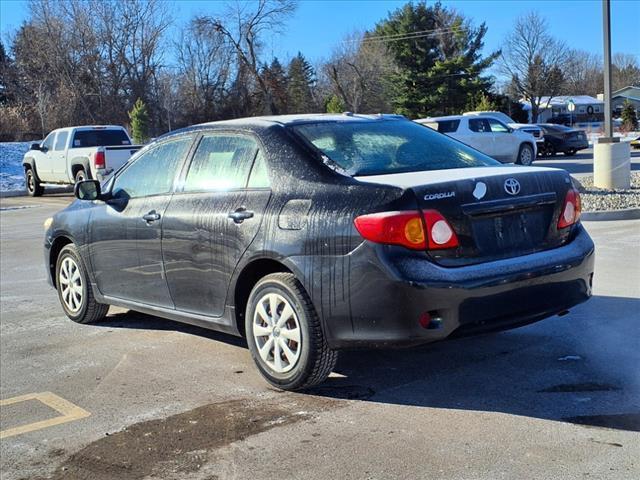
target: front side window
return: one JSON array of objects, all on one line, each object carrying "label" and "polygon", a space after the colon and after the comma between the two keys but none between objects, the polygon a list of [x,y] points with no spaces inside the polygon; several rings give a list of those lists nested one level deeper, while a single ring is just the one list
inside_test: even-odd
[{"label": "front side window", "polygon": [[59,151],[64,150],[65,148],[66,143],[68,135],[68,132],[64,131],[58,133],[57,138],[55,144],[54,150]]},{"label": "front side window", "polygon": [[168,193],[172,190],[173,183],[181,163],[191,144],[193,137],[190,136],[168,141],[152,147],[137,158],[116,177],[112,190],[112,195],[117,198],[137,198]]},{"label": "front side window", "polygon": [[184,191],[225,190],[229,190],[242,188],[246,186],[251,167],[258,151],[258,146],[255,140],[245,136],[229,134],[204,135],[198,146],[186,178]]},{"label": "front side window", "polygon": [[402,120],[380,120],[375,121],[323,122],[303,124],[290,127],[341,169],[350,175],[373,175],[495,165],[500,163],[447,136],[414,122]]},{"label": "front side window", "polygon": [[507,133],[509,132],[509,128],[505,125],[500,122],[500,121],[493,119],[489,119],[488,121],[490,126],[491,132],[496,133]]},{"label": "front side window", "polygon": [[41,149],[44,150],[51,150],[53,147],[55,141],[56,133],[57,132],[51,132],[45,139],[42,143],[41,145]]}]

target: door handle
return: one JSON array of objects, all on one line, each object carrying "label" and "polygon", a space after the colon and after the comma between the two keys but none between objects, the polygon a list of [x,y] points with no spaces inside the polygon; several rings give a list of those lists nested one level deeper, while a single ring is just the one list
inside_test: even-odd
[{"label": "door handle", "polygon": [[241,223],[245,220],[254,217],[254,212],[246,210],[246,207],[241,207],[232,212],[228,214],[228,218],[231,218],[237,224]]},{"label": "door handle", "polygon": [[144,215],[143,216],[142,218],[148,223],[150,223],[159,220],[161,217],[159,213],[158,213],[154,210],[153,210],[148,213]]}]

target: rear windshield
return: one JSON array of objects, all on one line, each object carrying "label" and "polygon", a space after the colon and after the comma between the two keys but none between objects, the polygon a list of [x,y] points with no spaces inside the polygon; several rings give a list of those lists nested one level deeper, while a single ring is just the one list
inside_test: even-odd
[{"label": "rear windshield", "polygon": [[313,145],[332,162],[350,175],[371,175],[498,165],[498,162],[479,152],[430,128],[411,121],[387,120],[362,122],[320,122],[293,126],[292,129]]},{"label": "rear windshield", "polygon": [[102,146],[130,145],[131,143],[126,133],[120,129],[105,129],[97,130],[80,130],[75,132],[71,148],[78,148]]}]

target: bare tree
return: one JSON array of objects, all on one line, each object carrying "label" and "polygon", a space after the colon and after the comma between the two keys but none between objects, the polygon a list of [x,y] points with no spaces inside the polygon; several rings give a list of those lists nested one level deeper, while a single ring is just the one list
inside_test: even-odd
[{"label": "bare tree", "polygon": [[294,0],[259,0],[254,3],[237,2],[229,10],[224,18],[203,17],[202,21],[208,21],[214,31],[223,35],[235,49],[239,60],[253,77],[263,97],[263,101],[267,114],[278,113],[268,86],[261,74],[261,61],[259,55],[262,45],[263,37],[266,32],[275,33],[280,31],[284,23],[294,12],[297,5]]},{"label": "bare tree", "polygon": [[590,95],[594,97],[598,94],[603,92],[604,85],[602,56],[581,50],[571,50],[568,55],[563,68],[563,73],[565,81],[565,93],[571,95],[583,94]]},{"label": "bare tree", "polygon": [[235,52],[223,34],[210,28],[210,24],[207,18],[195,17],[191,21],[176,44],[177,59],[183,105],[186,110],[184,114],[189,117],[192,122],[198,122],[214,119],[228,87]]},{"label": "bare tree", "polygon": [[328,81],[330,92],[338,96],[347,109],[354,112],[381,112],[388,111],[390,107],[385,91],[385,81],[387,74],[393,69],[393,62],[384,44],[379,42],[367,42],[364,33],[354,33],[347,36],[335,49],[329,61],[325,63],[321,71]]},{"label": "bare tree", "polygon": [[548,32],[546,21],[534,11],[517,19],[514,29],[505,40],[500,65],[502,72],[511,78],[511,88],[515,94],[528,101],[531,105],[531,117],[533,123],[537,122],[543,96],[551,98],[562,93],[564,86],[564,80],[562,69],[567,59],[568,50],[565,44],[553,38]]},{"label": "bare tree", "polygon": [[613,64],[612,73],[612,87],[614,91],[629,86],[640,86],[640,65],[636,56],[629,54],[617,53],[613,55],[612,64]]}]

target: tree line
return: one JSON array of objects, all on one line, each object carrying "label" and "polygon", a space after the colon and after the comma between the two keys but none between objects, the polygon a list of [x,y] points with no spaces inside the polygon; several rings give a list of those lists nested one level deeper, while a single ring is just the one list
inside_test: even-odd
[{"label": "tree line", "polygon": [[[29,0],[29,16],[5,45],[0,43],[0,140],[17,140],[41,137],[52,129],[70,125],[108,123],[130,125],[129,111],[144,106],[147,132],[153,136],[191,124],[252,115],[349,111],[362,113],[397,112],[412,118],[459,113],[468,110],[499,109],[522,121],[526,119],[517,100],[525,98],[538,110],[541,95],[594,94],[602,91],[601,59],[591,54],[572,51],[549,35],[544,19],[533,13],[518,20],[503,49],[483,54],[486,24],[475,25],[458,10],[437,3],[415,2],[400,7],[367,31],[349,34],[324,59],[313,64],[300,52],[289,60],[267,56],[265,43],[274,32],[282,31],[295,14],[295,0],[258,0],[254,2],[229,2],[220,16],[201,12],[179,28],[179,35],[172,35],[175,24],[169,4],[161,0]],[[640,69],[634,56],[616,55],[613,88],[640,84]],[[500,84],[491,72],[499,72],[507,81]]]}]

